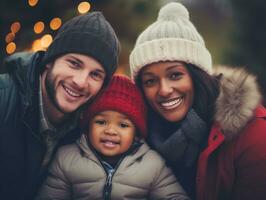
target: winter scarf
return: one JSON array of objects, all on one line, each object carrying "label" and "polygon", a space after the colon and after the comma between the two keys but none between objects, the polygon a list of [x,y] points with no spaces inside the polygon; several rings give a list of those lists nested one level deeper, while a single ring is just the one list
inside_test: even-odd
[{"label": "winter scarf", "polygon": [[208,129],[206,124],[198,115],[193,109],[190,109],[185,118],[182,122],[170,125],[170,124],[164,121],[157,115],[152,115],[149,120],[149,129],[150,131],[148,140],[150,141],[152,147],[156,149],[166,160],[172,163],[183,162],[185,166],[189,167],[194,164],[204,144],[207,140],[208,134]]}]

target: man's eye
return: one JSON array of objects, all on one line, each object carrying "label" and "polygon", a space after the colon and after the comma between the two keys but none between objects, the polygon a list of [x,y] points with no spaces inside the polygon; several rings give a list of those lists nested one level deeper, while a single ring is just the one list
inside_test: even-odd
[{"label": "man's eye", "polygon": [[102,73],[95,71],[93,72],[91,72],[91,76],[96,80],[103,80],[104,79],[104,75]]},{"label": "man's eye", "polygon": [[68,60],[69,64],[70,62],[70,67],[75,68],[79,68],[80,66],[81,65],[77,62],[73,60]]}]

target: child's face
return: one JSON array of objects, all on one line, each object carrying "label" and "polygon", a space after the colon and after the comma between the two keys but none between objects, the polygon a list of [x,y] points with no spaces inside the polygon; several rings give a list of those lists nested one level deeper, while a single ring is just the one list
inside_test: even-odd
[{"label": "child's face", "polygon": [[100,153],[105,156],[111,157],[119,155],[125,152],[129,149],[133,142],[135,134],[135,127],[133,123],[129,120],[127,116],[121,113],[114,111],[104,111],[99,113],[92,118],[90,122],[89,129],[89,139],[94,148]]}]

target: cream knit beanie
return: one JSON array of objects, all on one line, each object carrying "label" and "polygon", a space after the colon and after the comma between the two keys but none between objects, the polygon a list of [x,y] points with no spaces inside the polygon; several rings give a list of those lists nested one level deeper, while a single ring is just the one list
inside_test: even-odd
[{"label": "cream knit beanie", "polygon": [[212,66],[212,59],[210,54],[206,47],[203,39],[189,19],[189,14],[186,8],[182,4],[174,2],[170,2],[160,9],[157,20],[143,31],[138,37],[134,48],[131,53],[129,58],[131,75],[132,79],[135,80],[140,70],[146,65],[161,61],[181,61],[193,64],[211,74]]}]

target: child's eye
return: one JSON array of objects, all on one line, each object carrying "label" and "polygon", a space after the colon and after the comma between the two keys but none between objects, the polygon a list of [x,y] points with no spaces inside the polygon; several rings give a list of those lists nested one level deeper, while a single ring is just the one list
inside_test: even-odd
[{"label": "child's eye", "polygon": [[129,127],[129,124],[123,122],[121,123],[120,124],[121,129],[122,128],[126,128]]},{"label": "child's eye", "polygon": [[106,123],[106,121],[104,120],[95,120],[95,123],[99,125],[105,125]]}]

